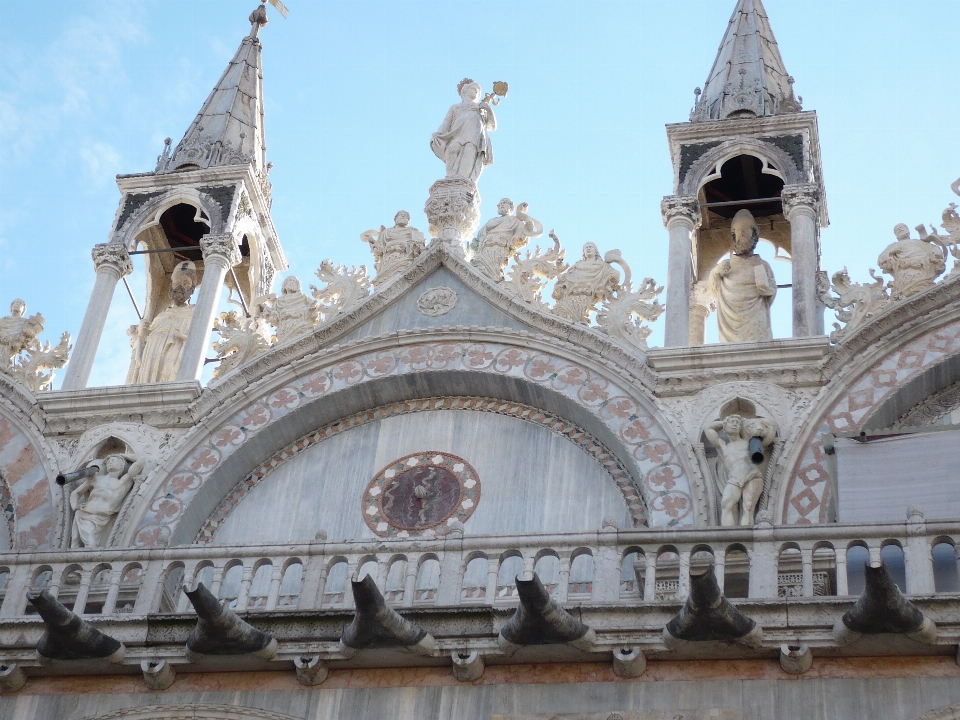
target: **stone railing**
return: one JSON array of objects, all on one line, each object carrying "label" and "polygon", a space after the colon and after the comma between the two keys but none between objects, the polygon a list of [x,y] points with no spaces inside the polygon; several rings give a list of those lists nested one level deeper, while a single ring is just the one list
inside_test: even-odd
[{"label": "stone railing", "polygon": [[0,554],[0,621],[35,615],[26,593],[45,589],[69,608],[89,618],[145,616],[149,614],[193,612],[181,589],[184,583],[199,580],[238,612],[348,610],[354,607],[349,578],[371,574],[387,601],[396,607],[509,606],[517,602],[515,577],[533,569],[556,601],[564,605],[627,606],[660,601],[679,602],[689,593],[691,567],[711,563],[728,598],[775,599],[779,597],[854,596],[862,591],[863,564],[884,561],[907,596],[960,593],[957,552],[960,542],[960,522],[925,521],[916,513],[907,522],[866,525],[838,525],[626,531],[539,536],[449,538],[445,540],[325,542],[232,548],[191,546],[156,549],[104,549]]}]

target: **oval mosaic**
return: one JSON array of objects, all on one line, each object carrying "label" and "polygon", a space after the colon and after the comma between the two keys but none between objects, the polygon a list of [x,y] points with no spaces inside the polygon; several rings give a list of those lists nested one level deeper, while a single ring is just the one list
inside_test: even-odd
[{"label": "oval mosaic", "polygon": [[464,459],[448,453],[436,451],[423,451],[397,459],[379,472],[366,488],[361,502],[364,521],[373,532],[381,537],[414,537],[447,535],[453,522],[465,523],[477,507],[481,491],[479,477],[475,469]]}]

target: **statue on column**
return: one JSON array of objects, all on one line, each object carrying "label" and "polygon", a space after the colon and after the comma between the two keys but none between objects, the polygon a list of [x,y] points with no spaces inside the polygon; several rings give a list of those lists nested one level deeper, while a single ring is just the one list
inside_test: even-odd
[{"label": "statue on column", "polygon": [[504,271],[510,259],[527,244],[530,238],[540,237],[543,232],[542,224],[526,214],[528,203],[521,203],[514,214],[514,203],[508,198],[503,198],[498,205],[499,217],[491,219],[479,232],[476,239],[476,248],[471,263],[496,282],[504,281]]},{"label": "statue on column", "polygon": [[374,286],[378,287],[405,271],[421,253],[426,246],[426,239],[418,229],[410,227],[410,214],[402,209],[394,216],[395,225],[391,228],[381,227],[379,231],[369,230],[361,234],[361,240],[369,244],[375,260],[374,267],[376,275],[373,281]]},{"label": "statue on column", "polygon": [[770,265],[754,253],[759,237],[759,229],[751,212],[744,209],[737,212],[733,219],[731,227],[733,246],[730,258],[722,261],[714,268],[709,277],[710,292],[716,299],[720,342],[753,342],[773,339],[770,315],[770,308],[776,296],[776,280]]},{"label": "statue on column", "polygon": [[[590,313],[598,303],[612,298],[621,286],[620,273],[611,263],[616,263],[625,266],[618,250],[607,252],[605,258],[601,258],[596,244],[589,242],[583,246],[582,258],[557,278],[552,294],[555,301],[554,313],[573,322],[588,323]],[[629,278],[629,270],[625,269],[625,273]]]},{"label": "statue on column", "polygon": [[117,516],[128,494],[144,470],[145,461],[133,455],[110,454],[105,458],[92,461],[87,466],[96,468],[96,473],[88,477],[70,494],[69,501],[74,514],[71,541],[71,548],[90,547],[101,547],[105,527]]},{"label": "statue on column", "polygon": [[[716,466],[716,482],[721,494],[721,526],[752,526],[754,522],[754,511],[764,487],[763,467],[768,457],[767,448],[774,443],[777,431],[775,423],[767,418],[745,418],[737,414],[730,414],[721,421],[713,422],[704,429],[705,436],[718,452],[720,462]],[[720,429],[725,433],[727,440],[723,440],[719,434]]]},{"label": "statue on column", "polygon": [[171,275],[170,288],[171,305],[158,314],[152,321],[143,320],[139,325],[130,328],[133,355],[127,380],[128,384],[171,382],[176,379],[190,327],[194,306],[189,303],[197,284],[196,266],[192,261],[179,262]]},{"label": "statue on column", "polygon": [[[490,101],[494,93],[481,101],[482,90],[479,84],[470,79],[464,79],[456,86],[462,101],[451,107],[437,132],[432,135],[430,145],[435,155],[446,164],[446,178],[465,178],[476,183],[484,167],[493,164],[493,149],[488,134],[496,130],[497,122]],[[502,94],[507,93],[503,82],[504,90]]]},{"label": "statue on column", "polygon": [[320,321],[321,309],[318,303],[302,292],[300,280],[294,276],[288,276],[282,283],[280,296],[270,295],[264,297],[262,316],[276,328],[276,343],[281,344],[312,331]]},{"label": "statue on column", "polygon": [[894,231],[897,241],[888,246],[877,259],[882,272],[894,276],[890,286],[892,297],[894,301],[909,297],[934,286],[936,278],[946,270],[945,254],[941,248],[936,245],[933,237],[916,239],[911,238],[910,231],[907,225],[901,223],[895,226]]}]

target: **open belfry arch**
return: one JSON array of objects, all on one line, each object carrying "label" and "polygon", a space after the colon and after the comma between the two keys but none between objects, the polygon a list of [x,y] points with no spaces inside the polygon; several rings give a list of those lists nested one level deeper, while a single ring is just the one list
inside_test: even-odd
[{"label": "open belfry arch", "polygon": [[[120,198],[107,241],[91,248],[96,280],[76,343],[40,341],[44,317],[14,298],[0,333],[0,716],[143,718],[411,718],[621,720],[861,717],[869,697],[871,720],[955,717],[960,629],[960,517],[954,449],[960,437],[960,218],[950,182],[939,227],[897,225],[866,283],[820,269],[821,231],[828,223],[816,114],[802,109],[761,0],[739,0],[688,121],[667,126],[674,190],[660,205],[669,255],[665,287],[595,236],[565,246],[537,208],[510,198],[481,201],[499,133],[516,133],[506,82],[450,81],[448,112],[421,150],[436,156],[437,181],[423,191],[427,228],[414,227],[409,210],[357,221],[357,238],[370,247],[372,272],[317,256],[318,288],[290,273],[273,224],[265,126],[261,31],[268,21],[265,1],[249,16],[250,30],[178,144],[168,139],[152,171],[117,176]],[[129,373],[116,387],[87,387],[112,302],[124,302],[123,282],[136,308]],[[791,282],[778,285],[769,263],[754,252],[762,240],[792,266]],[[773,337],[770,307],[791,303],[792,337]],[[146,274],[142,298],[126,282],[139,255]],[[665,347],[649,347],[652,323],[665,322]],[[715,312],[720,343],[704,342]],[[216,362],[213,380],[200,382],[204,362]],[[61,389],[53,390],[54,373],[66,366]],[[837,315],[827,335],[824,309]]]}]

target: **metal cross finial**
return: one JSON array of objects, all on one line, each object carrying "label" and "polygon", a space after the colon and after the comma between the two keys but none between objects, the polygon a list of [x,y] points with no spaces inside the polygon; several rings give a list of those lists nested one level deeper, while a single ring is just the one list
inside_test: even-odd
[{"label": "metal cross finial", "polygon": [[248,18],[252,26],[251,30],[250,37],[257,38],[260,28],[268,24],[269,20],[266,11],[265,6],[268,1],[278,10],[282,17],[286,18],[288,14],[288,9],[281,0],[261,0],[261,5],[254,10]]}]

